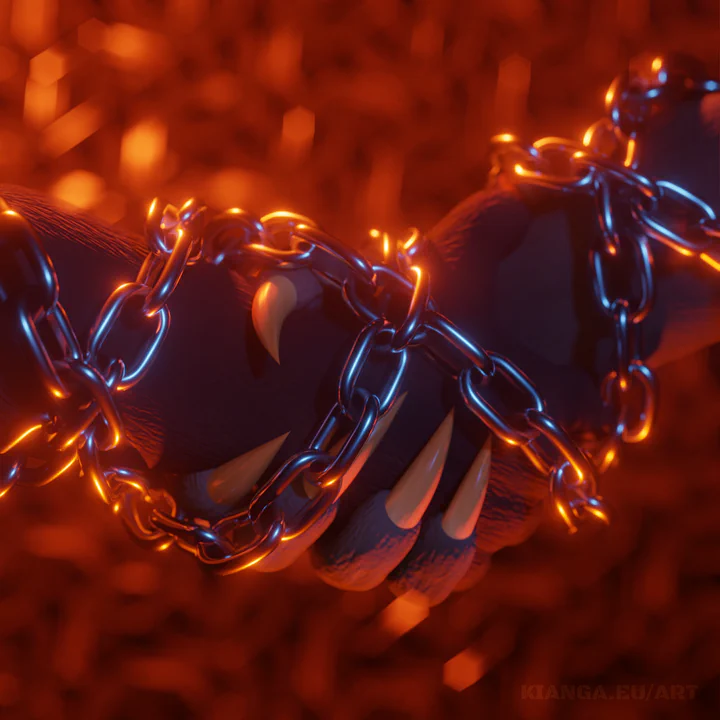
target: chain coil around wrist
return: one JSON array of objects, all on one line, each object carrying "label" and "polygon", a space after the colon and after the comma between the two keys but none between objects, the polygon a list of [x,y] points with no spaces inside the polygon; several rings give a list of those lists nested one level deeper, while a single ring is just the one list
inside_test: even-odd
[{"label": "chain coil around wrist", "polygon": [[493,137],[494,161],[491,177],[497,182],[506,182],[519,187],[536,187],[549,192],[583,194],[593,197],[600,240],[588,248],[589,271],[596,305],[612,326],[614,367],[601,382],[602,401],[610,408],[615,421],[593,444],[595,465],[600,473],[608,469],[616,459],[622,443],[639,443],[649,437],[656,413],[657,383],[653,371],[641,360],[638,330],[653,306],[655,290],[651,241],[657,242],[680,254],[697,258],[720,271],[720,230],[715,212],[706,202],[676,184],[647,177],[638,171],[640,137],[648,119],[671,103],[720,90],[718,81],[687,74],[681,60],[646,56],[635,59],[629,70],[614,80],[605,96],[606,116],[588,128],[581,142],[549,137],[525,147],[511,134]]},{"label": "chain coil around wrist", "polygon": [[[571,530],[587,515],[607,520],[607,510],[597,493],[596,474],[612,464],[621,443],[641,441],[649,434],[655,411],[655,379],[638,354],[634,333],[653,305],[653,274],[649,240],[659,241],[682,253],[696,255],[720,270],[719,229],[712,208],[680,187],[640,175],[635,168],[637,131],[658,102],[682,85],[684,92],[705,92],[718,88],[710,82],[680,80],[657,58],[648,71],[615,80],[606,99],[608,118],[589,128],[582,144],[550,137],[524,148],[512,135],[495,138],[493,178],[565,192],[593,193],[604,243],[589,251],[595,297],[615,328],[617,365],[602,383],[603,398],[615,411],[616,420],[595,457],[579,447],[549,414],[544,400],[530,379],[508,359],[479,346],[438,310],[430,294],[430,278],[422,266],[423,239],[416,230],[407,241],[392,245],[385,236],[385,261],[375,265],[303,216],[278,211],[260,218],[234,208],[208,219],[206,208],[192,198],[180,208],[154,200],[147,216],[146,233],[149,250],[135,281],[119,286],[102,307],[83,351],[60,303],[58,283],[51,264],[25,220],[6,207],[0,207],[3,300],[13,309],[15,335],[29,352],[48,397],[47,408],[0,448],[11,460],[0,484],[2,495],[17,482],[45,484],[77,464],[135,537],[160,550],[175,544],[225,573],[259,563],[283,541],[299,536],[326,514],[337,498],[343,473],[352,465],[380,419],[397,401],[411,352],[427,352],[455,377],[464,404],[504,442],[520,447],[538,470],[548,476],[554,505]],[[158,353],[169,329],[170,314],[167,303],[187,267],[201,261],[230,264],[238,271],[255,276],[270,268],[281,271],[305,266],[333,287],[363,323],[338,381],[338,397],[305,449],[289,458],[240,511],[214,522],[183,516],[169,492],[150,488],[142,474],[129,468],[104,467],[100,455],[121,443],[125,432],[113,396],[140,382]],[[147,330],[138,356],[100,363],[101,350],[121,313],[139,313]],[[278,509],[278,497],[299,478],[316,489],[292,518]],[[613,263],[630,265],[641,291],[610,292]],[[691,232],[680,234],[659,210],[665,204],[697,214]],[[363,369],[371,357],[386,366],[382,387],[372,391],[361,384]],[[388,317],[386,310],[390,297],[408,309],[397,322]],[[520,396],[524,402],[497,408],[487,398],[491,396]],[[27,467],[27,455],[46,457],[40,467]],[[45,324],[54,342],[48,348],[38,330]],[[638,95],[631,118],[622,108]],[[611,137],[612,152],[602,153],[597,149]]]}]

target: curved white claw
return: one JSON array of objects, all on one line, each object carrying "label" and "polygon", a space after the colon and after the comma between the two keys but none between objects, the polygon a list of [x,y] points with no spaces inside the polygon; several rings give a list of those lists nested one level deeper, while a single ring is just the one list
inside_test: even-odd
[{"label": "curved white claw", "polygon": [[294,283],[287,277],[280,275],[274,275],[261,285],[255,293],[252,304],[252,319],[254,328],[262,344],[275,361],[280,365],[279,352],[280,336],[283,324],[288,315],[294,310],[298,303],[298,294]]},{"label": "curved white claw", "polygon": [[216,468],[211,473],[207,482],[207,492],[212,501],[218,504],[232,504],[248,494],[271,462],[288,436],[289,432],[260,445]]},{"label": "curved white claw", "polygon": [[442,528],[449,537],[458,540],[463,540],[469,537],[475,528],[483,506],[490,476],[492,449],[492,436],[489,436],[464,477],[442,519]]},{"label": "curved white claw", "polygon": [[435,492],[443,471],[452,434],[454,412],[452,410],[440,425],[409,467],[398,481],[388,496],[385,505],[388,516],[396,526],[405,529],[413,528],[419,523]]}]

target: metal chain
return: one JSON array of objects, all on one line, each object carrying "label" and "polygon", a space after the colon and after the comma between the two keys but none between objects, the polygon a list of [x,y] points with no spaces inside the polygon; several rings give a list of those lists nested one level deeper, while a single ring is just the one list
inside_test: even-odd
[{"label": "metal chain", "polygon": [[[48,462],[43,481],[56,477],[79,460],[82,471],[135,537],[160,550],[175,543],[223,572],[232,572],[259,562],[283,541],[299,536],[322,517],[337,499],[342,476],[357,458],[379,419],[391,410],[401,390],[411,352],[421,348],[442,361],[458,382],[460,393],[468,407],[505,441],[524,448],[539,466],[566,484],[568,475],[586,501],[576,505],[576,515],[586,507],[602,516],[605,512],[596,496],[593,471],[584,455],[547,414],[544,401],[531,381],[510,361],[478,346],[437,309],[430,295],[429,275],[417,262],[425,241],[416,230],[408,240],[392,249],[385,235],[386,263],[374,265],[305,218],[291,213],[275,213],[259,218],[233,208],[205,222],[205,208],[192,199],[179,209],[154,201],[148,215],[146,233],[150,250],[135,281],[118,286],[104,305],[90,331],[86,348],[83,352],[61,306],[55,274],[27,223],[10,210],[0,216],[0,232],[7,238],[11,223],[22,227],[25,242],[13,248],[32,256],[35,282],[44,290],[31,309],[24,300],[25,286],[18,286],[12,300],[20,309],[20,333],[40,357],[52,401],[51,408],[1,449],[17,457],[2,480],[4,489],[38,471],[25,468],[21,453],[42,457],[42,448],[69,452],[71,462]],[[337,398],[306,449],[294,455],[254,494],[245,508],[212,524],[202,519],[184,517],[167,491],[151,489],[142,474],[129,468],[103,467],[100,454],[119,445],[125,433],[113,396],[139,383],[159,351],[171,321],[167,303],[187,266],[201,259],[213,263],[224,262],[249,275],[306,266],[335,288],[363,324],[339,377]],[[104,358],[103,347],[122,313],[139,313],[147,327],[139,356],[133,358]],[[278,499],[291,484],[301,481],[314,487],[303,507],[290,518],[279,509]],[[364,370],[371,361],[384,367],[382,383],[371,389],[363,383]],[[43,345],[36,328],[45,321],[56,331],[60,353]],[[533,445],[538,437],[546,437],[559,454],[554,462]],[[501,396],[503,390],[518,400],[510,407],[495,407],[485,398]],[[404,312],[391,311],[391,307],[405,306]]]},{"label": "metal chain", "polygon": [[[615,367],[602,380],[601,391],[604,403],[612,409],[615,421],[603,437],[594,439],[592,456],[598,472],[605,472],[616,459],[622,443],[638,443],[648,438],[654,423],[657,400],[657,385],[654,373],[641,359],[638,343],[639,328],[654,305],[653,256],[649,241],[656,241],[683,255],[697,257],[720,272],[720,230],[714,210],[697,196],[670,182],[650,178],[638,172],[638,136],[650,116],[672,101],[720,90],[720,82],[689,76],[680,61],[661,57],[640,57],[632,65],[630,70],[614,80],[605,96],[606,117],[589,127],[581,142],[551,137],[542,138],[526,148],[513,136],[506,134],[493,137],[494,159],[491,177],[497,182],[537,187],[557,192],[585,194],[594,197],[600,240],[589,247],[588,254],[593,291],[597,306],[613,326]],[[560,498],[561,513],[569,508]],[[557,502],[563,488],[554,491]]]},{"label": "metal chain", "polygon": [[[48,397],[47,410],[37,414],[20,433],[0,444],[0,453],[9,455],[8,469],[0,480],[2,495],[18,482],[44,485],[77,464],[136,538],[159,550],[175,544],[226,574],[258,563],[282,543],[300,535],[327,513],[339,495],[341,477],[357,457],[380,418],[390,411],[399,396],[411,352],[425,351],[455,378],[464,404],[503,441],[521,447],[537,469],[548,476],[555,505],[571,531],[587,515],[607,521],[607,511],[596,490],[596,469],[588,456],[548,413],[545,401],[529,378],[507,358],[479,346],[437,309],[430,293],[430,278],[421,265],[425,240],[416,229],[405,242],[393,243],[383,234],[384,263],[375,265],[301,215],[279,211],[259,218],[235,207],[208,219],[206,209],[193,198],[179,208],[154,200],[145,223],[149,251],[135,281],[118,286],[100,311],[83,352],[59,300],[59,287],[52,265],[26,220],[5,206],[0,206],[0,296],[10,316],[8,346],[25,353]],[[200,261],[228,264],[248,277],[305,266],[334,288],[363,324],[339,377],[337,398],[306,448],[289,458],[238,512],[214,522],[185,516],[167,491],[150,488],[142,474],[129,468],[103,466],[100,454],[120,445],[125,433],[113,396],[139,383],[160,351],[171,321],[167,303],[186,268]],[[619,442],[643,439],[650,430],[655,404],[653,373],[639,360],[632,332],[652,306],[652,260],[646,236],[720,265],[713,241],[719,237],[713,212],[706,204],[677,186],[643,177],[633,169],[634,136],[626,135],[627,164],[619,164],[591,148],[602,124],[581,145],[549,138],[526,149],[508,135],[496,140],[495,178],[507,177],[553,189],[596,193],[604,244],[591,254],[597,300],[615,324],[618,367],[603,383],[604,398],[618,410],[602,469]],[[102,348],[121,314],[138,312],[147,330],[137,358],[106,358]],[[698,213],[697,227],[705,241],[679,234],[657,212],[667,201]],[[610,291],[612,267],[620,261],[633,264],[641,276],[640,293]],[[303,481],[314,488],[301,509],[286,517],[277,500],[291,484]],[[363,371],[371,359],[385,368],[381,385],[373,389],[363,386]],[[610,104],[613,137],[625,121],[614,99],[630,91],[615,82]],[[562,156],[570,170],[562,176],[550,161],[550,155]],[[45,323],[56,347],[48,347],[38,333]],[[43,458],[41,467],[29,467],[26,457]],[[640,390],[640,410],[630,399]]]}]

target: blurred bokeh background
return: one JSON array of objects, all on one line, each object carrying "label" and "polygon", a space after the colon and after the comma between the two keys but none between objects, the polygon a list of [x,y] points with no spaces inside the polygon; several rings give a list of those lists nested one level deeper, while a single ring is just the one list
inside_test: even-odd
[{"label": "blurred bokeh background", "polygon": [[[424,614],[382,588],[360,595],[321,585],[304,559],[282,574],[212,578],[181,552],[150,555],[135,546],[86,486],[60,482],[40,491],[16,490],[0,504],[0,718],[149,718],[381,720],[387,718],[716,718],[720,706],[720,390],[705,353],[663,370],[660,424],[648,446],[630,449],[621,468],[605,478],[604,493],[617,511],[611,532],[589,530],[569,539],[558,525],[547,521],[527,544],[501,552],[481,584]],[[577,137],[600,114],[605,86],[640,51],[687,51],[719,71],[720,13],[717,0],[355,0],[0,0],[0,180],[40,189],[126,228],[139,229],[149,200],[156,193],[176,202],[194,194],[217,206],[240,205],[259,213],[282,206],[313,216],[338,236],[357,242],[371,226],[427,228],[485,181],[489,135],[508,129],[530,138],[545,134]],[[695,701],[541,700],[523,697],[523,685],[602,685],[610,690],[617,685],[698,685]]]}]

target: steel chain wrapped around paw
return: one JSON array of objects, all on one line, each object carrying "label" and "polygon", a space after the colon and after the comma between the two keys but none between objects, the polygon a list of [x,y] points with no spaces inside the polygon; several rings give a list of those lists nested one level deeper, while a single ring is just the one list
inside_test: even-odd
[{"label": "steel chain wrapped around paw", "polygon": [[[668,103],[686,97],[720,90],[720,82],[689,76],[678,63],[661,57],[643,57],[635,61],[627,72],[615,79],[605,95],[606,117],[588,128],[581,143],[554,137],[543,138],[525,148],[511,135],[493,137],[495,160],[492,174],[497,181],[538,187],[558,192],[587,193],[594,198],[602,241],[588,251],[593,290],[598,307],[614,325],[615,367],[603,380],[601,391],[604,402],[612,408],[615,422],[593,455],[599,473],[611,467],[623,442],[636,443],[649,437],[656,411],[656,379],[651,369],[641,361],[637,344],[638,328],[652,308],[654,297],[653,257],[649,242],[654,239],[682,255],[698,257],[720,272],[720,227],[712,207],[688,191],[672,183],[647,177],[637,171],[638,157],[637,136],[649,116]],[[573,507],[564,501],[562,488],[555,496],[562,514]],[[611,291],[611,278],[625,278],[613,283],[615,292]],[[682,231],[672,225],[682,225]]]},{"label": "steel chain wrapped around paw", "polygon": [[[593,193],[604,243],[589,252],[595,298],[615,327],[616,368],[602,382],[603,400],[615,410],[616,422],[592,460],[547,412],[545,401],[529,378],[508,359],[477,345],[434,306],[428,273],[422,268],[423,239],[417,231],[393,248],[385,235],[385,262],[374,265],[303,216],[279,211],[260,218],[233,208],[208,219],[206,207],[191,199],[178,209],[155,200],[147,214],[146,233],[149,251],[135,281],[119,286],[105,303],[91,329],[85,350],[81,348],[60,302],[56,273],[25,219],[5,206],[0,207],[0,290],[12,309],[9,345],[26,352],[47,395],[46,407],[0,449],[12,459],[0,483],[2,495],[18,482],[44,485],[79,463],[83,473],[136,537],[159,550],[175,544],[227,574],[261,561],[283,541],[299,536],[325,515],[339,495],[342,475],[352,466],[377,423],[397,402],[411,352],[427,352],[453,375],[466,406],[503,441],[521,447],[537,469],[547,476],[556,509],[573,532],[579,519],[591,515],[607,521],[607,511],[597,492],[595,475],[611,465],[622,442],[638,442],[649,435],[655,411],[655,381],[651,370],[641,362],[633,336],[653,305],[652,239],[720,268],[719,231],[713,209],[680,187],[640,175],[635,169],[637,129],[658,104],[683,93],[717,90],[717,83],[692,80],[658,58],[615,81],[605,97],[609,117],[590,127],[582,143],[548,137],[524,148],[512,135],[495,137],[494,178],[566,192]],[[270,267],[279,271],[305,267],[334,288],[363,324],[341,372],[336,400],[305,449],[289,458],[238,512],[213,523],[182,515],[169,492],[150,488],[142,474],[128,468],[102,466],[101,453],[119,445],[125,433],[113,396],[139,383],[157,355],[168,332],[170,317],[167,303],[187,267],[202,260],[216,264],[227,262],[237,271],[254,277]],[[140,313],[145,333],[139,356],[100,363],[101,350],[121,313]],[[299,478],[311,489],[302,509],[289,518],[279,508],[278,497]],[[374,392],[362,385],[363,370],[371,356],[385,366],[384,382]],[[622,264],[638,282],[640,293],[611,291],[614,266]],[[488,400],[490,385],[495,391],[504,388],[527,399],[522,407],[497,407]],[[668,219],[676,209],[697,216],[689,233],[678,234]],[[408,309],[397,323],[389,318],[385,309],[390,298]],[[37,329],[45,323],[55,343],[48,348]],[[44,458],[40,467],[28,467],[26,457]]]}]

